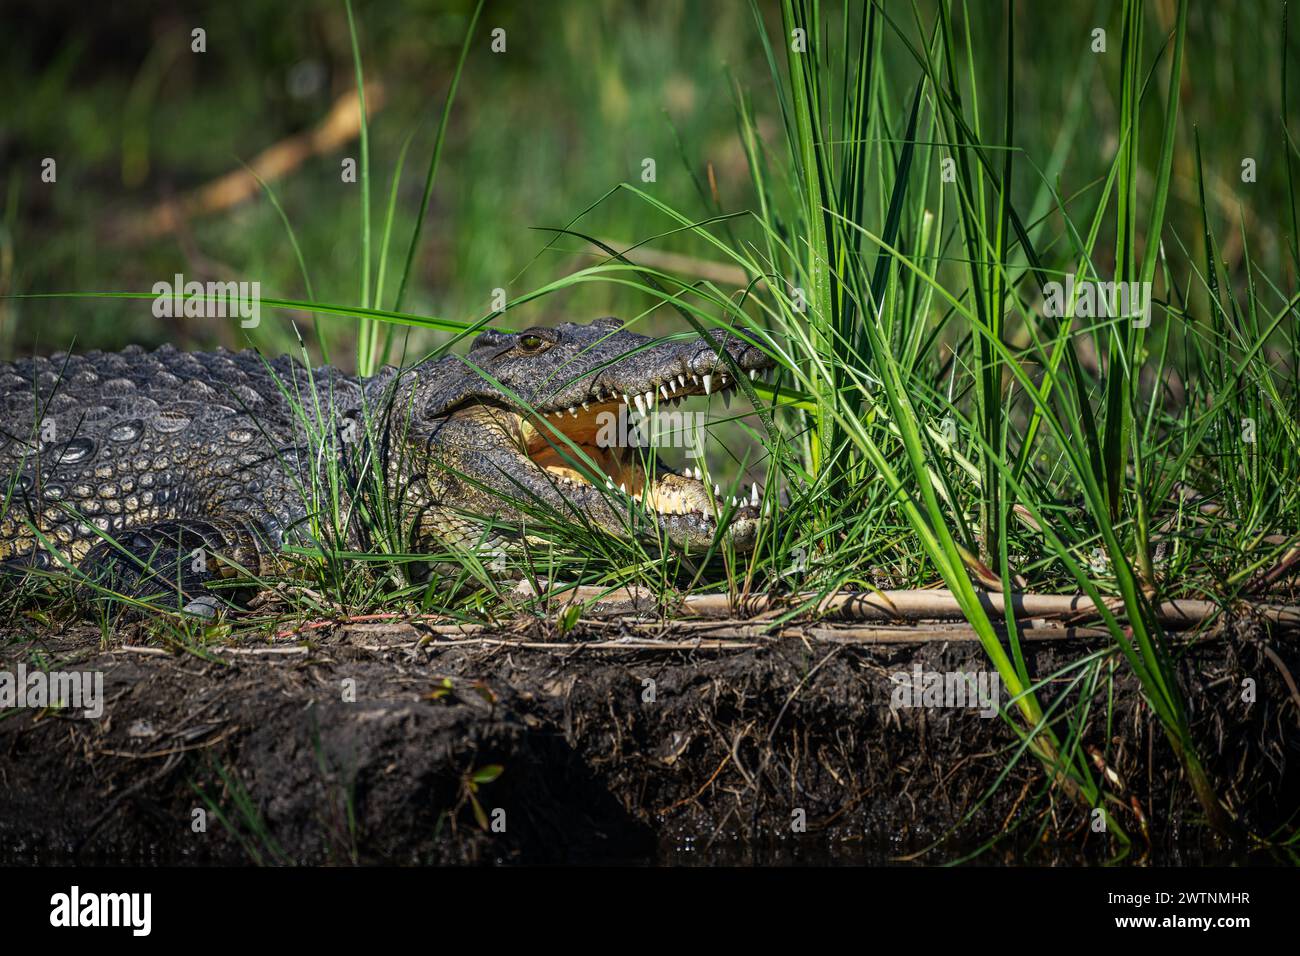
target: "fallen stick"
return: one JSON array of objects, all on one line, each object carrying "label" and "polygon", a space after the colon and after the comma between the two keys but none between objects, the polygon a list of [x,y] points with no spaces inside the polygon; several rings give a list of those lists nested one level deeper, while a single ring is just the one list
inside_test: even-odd
[{"label": "fallen stick", "polygon": [[310,649],[304,646],[282,647],[239,648],[234,647],[214,646],[205,649],[213,653],[252,656],[291,656],[307,654]]},{"label": "fallen stick", "polygon": [[121,645],[115,648],[111,648],[109,652],[117,652],[130,653],[151,656],[173,656],[173,652],[164,648],[142,646],[138,645]]},{"label": "fallen stick", "polygon": [[[812,627],[808,635],[814,639],[833,643],[856,644],[899,644],[945,642],[967,643],[979,642],[980,638],[974,629],[969,627],[940,629],[919,627],[893,628],[822,628]],[[1104,628],[1054,627],[1026,628],[1020,632],[1021,639],[1031,641],[1050,641],[1095,638],[1106,638],[1109,633]]]},{"label": "fallen stick", "polygon": [[[165,200],[143,214],[111,224],[109,228],[110,238],[116,242],[132,243],[150,240],[173,232],[188,220],[226,210],[246,201],[261,190],[257,177],[270,184],[302,165],[310,157],[334,152],[356,137],[360,130],[360,105],[356,90],[350,90],[337,99],[325,117],[311,130],[291,136],[265,149],[250,161],[247,168],[236,169],[178,198]],[[383,105],[384,89],[379,83],[369,83],[365,87],[367,115],[372,114]]]},{"label": "fallen stick", "polygon": [[[836,617],[853,620],[891,622],[913,622],[929,620],[965,620],[956,596],[946,589],[840,592],[823,596],[813,593],[775,597],[760,594],[734,601],[730,595],[688,595],[678,601],[674,610],[705,618],[741,618],[780,613],[806,603],[813,605],[799,616]],[[1040,619],[1094,620],[1101,615],[1091,598],[1084,595],[1013,593],[1012,600],[1017,621],[1024,622]],[[608,589],[594,586],[579,586],[547,595],[552,603],[560,606],[577,603],[654,606],[653,594],[641,587]],[[1161,625],[1176,630],[1190,629],[1219,615],[1221,608],[1216,602],[1193,599],[1177,599],[1158,604],[1154,610]],[[1240,606],[1254,615],[1280,625],[1300,628],[1300,607],[1247,601]],[[976,595],[988,615],[998,618],[1005,618],[1003,593],[983,590]],[[1123,615],[1123,604],[1118,598],[1106,603],[1116,615]]]},{"label": "fallen stick", "polygon": [[[309,650],[306,646],[278,647],[239,648],[218,645],[201,648],[207,653],[255,656],[280,656],[306,654]],[[135,645],[120,645],[112,651],[151,656],[160,656],[169,657],[178,656],[183,652],[166,648]]]},{"label": "fallen stick", "polygon": [[[278,640],[302,636],[305,632],[333,628],[346,628],[352,625],[374,623],[388,623],[401,624],[422,623],[429,620],[446,621],[446,615],[423,614],[408,615],[398,612],[392,612],[317,620],[307,622],[276,632],[274,638]],[[473,623],[424,624],[425,628],[437,634],[470,632],[483,629],[485,625]]]},{"label": "fallen stick", "polygon": [[[690,595],[681,601],[682,610],[704,617],[744,616],[796,607],[800,603],[813,602],[812,613],[822,616],[837,616],[856,620],[907,621],[965,619],[956,596],[946,589],[837,593],[820,598],[814,593],[774,600],[763,594],[733,602],[728,595]],[[1088,620],[1098,618],[1101,614],[1092,599],[1084,595],[1063,595],[1012,593],[1012,604],[1017,620],[1056,619]],[[1192,628],[1217,616],[1222,608],[1213,601],[1180,599],[1160,603],[1154,608],[1157,619],[1164,626],[1175,630]],[[1278,624],[1300,627],[1300,608],[1274,604],[1251,603],[1244,605],[1252,614]],[[1004,595],[1000,592],[977,592],[977,598],[987,613],[995,617],[1005,617]],[[1115,598],[1106,604],[1113,613],[1123,614],[1123,603]]]}]

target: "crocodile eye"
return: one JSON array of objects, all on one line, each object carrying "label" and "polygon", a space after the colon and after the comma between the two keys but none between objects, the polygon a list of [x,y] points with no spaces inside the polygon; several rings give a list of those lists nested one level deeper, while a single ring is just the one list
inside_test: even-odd
[{"label": "crocodile eye", "polygon": [[521,350],[528,352],[532,352],[537,351],[542,348],[547,344],[540,336],[528,334],[524,334],[518,340],[518,345]]}]

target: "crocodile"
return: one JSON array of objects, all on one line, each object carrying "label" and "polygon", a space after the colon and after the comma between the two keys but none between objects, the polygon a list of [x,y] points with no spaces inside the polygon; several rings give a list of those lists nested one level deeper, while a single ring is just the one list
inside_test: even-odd
[{"label": "crocodile", "polygon": [[[739,376],[753,377],[775,366],[752,334],[739,332],[651,339],[609,318],[512,332],[484,329],[464,355],[449,354],[360,378],[330,366],[311,368],[288,356],[269,358],[254,350],[187,352],[168,346],[26,358],[0,367],[0,564],[7,569],[76,569],[78,579],[100,583],[95,593],[171,595],[190,601],[220,579],[282,573],[286,547],[319,541],[322,526],[339,528],[339,544],[365,547],[362,511],[389,508],[407,545],[420,554],[479,547],[487,540],[517,539],[545,512],[621,537],[648,533],[672,548],[707,548],[725,541],[740,552],[752,548],[761,518],[757,491],[728,500],[695,469],[674,470],[643,449],[611,440],[610,422],[631,409],[667,408],[695,395],[734,390]],[[378,475],[383,501],[366,500],[367,476]],[[340,520],[321,521],[331,502]]]}]

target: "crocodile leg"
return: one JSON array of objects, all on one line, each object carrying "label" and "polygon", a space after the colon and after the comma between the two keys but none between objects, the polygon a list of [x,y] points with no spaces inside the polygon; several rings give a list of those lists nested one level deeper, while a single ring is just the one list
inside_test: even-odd
[{"label": "crocodile leg", "polygon": [[119,601],[123,598],[157,607],[177,608],[211,618],[219,607],[235,604],[239,588],[219,587],[219,583],[259,572],[266,547],[255,530],[244,522],[202,518],[188,518],[158,522],[129,530],[116,539],[97,543],[80,562],[83,595],[101,600]]}]

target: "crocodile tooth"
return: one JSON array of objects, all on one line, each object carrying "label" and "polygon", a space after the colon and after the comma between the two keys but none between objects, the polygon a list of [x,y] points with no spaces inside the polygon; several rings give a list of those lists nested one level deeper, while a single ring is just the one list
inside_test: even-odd
[{"label": "crocodile tooth", "polygon": [[720,485],[715,483],[713,490],[715,498],[720,498]]},{"label": "crocodile tooth", "polygon": [[748,372],[749,377],[751,381],[755,380],[757,377],[757,370],[751,368]]},{"label": "crocodile tooth", "polygon": [[644,415],[646,411],[644,400],[642,394],[637,394],[634,398],[636,409],[637,407],[638,412]]},{"label": "crocodile tooth", "polygon": [[588,404],[585,400],[581,403],[584,411],[588,411]]},{"label": "crocodile tooth", "polygon": [[677,383],[679,388],[685,388],[686,382],[686,378],[685,374],[679,374],[677,377]]},{"label": "crocodile tooth", "polygon": [[626,483],[620,483],[620,491],[626,494],[627,490]]},{"label": "crocodile tooth", "polygon": [[669,394],[666,387],[662,383],[659,387],[659,391],[665,401],[669,399]]},{"label": "crocodile tooth", "polygon": [[766,516],[770,515],[771,507],[770,500],[764,502],[763,509],[763,515]]},{"label": "crocodile tooth", "polygon": [[613,486],[612,478],[606,477],[606,487],[612,490]]},{"label": "crocodile tooth", "polygon": [[577,417],[577,411],[575,406],[569,406],[568,410],[571,416],[575,418]]},{"label": "crocodile tooth", "polygon": [[630,396],[626,393],[622,393],[622,400],[623,404],[628,405],[630,402]]},{"label": "crocodile tooth", "polygon": [[750,499],[752,504],[756,506],[759,501],[759,491],[755,482],[751,486],[751,494]]},{"label": "crocodile tooth", "polygon": [[655,402],[654,392],[652,390],[644,393],[643,398],[647,408],[651,408],[654,406]]},{"label": "crocodile tooth", "polygon": [[705,373],[702,378],[703,388],[705,395],[709,395],[712,390],[712,375]]}]

